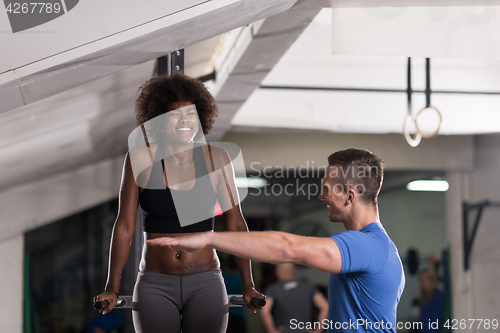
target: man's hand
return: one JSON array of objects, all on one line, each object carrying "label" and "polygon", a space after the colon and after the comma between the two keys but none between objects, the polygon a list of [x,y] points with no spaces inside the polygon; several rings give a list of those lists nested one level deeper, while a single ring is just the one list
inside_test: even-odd
[{"label": "man's hand", "polygon": [[181,250],[189,252],[196,252],[203,248],[207,246],[208,238],[212,232],[205,232],[186,236],[178,237],[161,237],[153,239],[147,240],[146,243],[147,245],[156,246],[167,246],[174,250]]},{"label": "man's hand", "polygon": [[251,304],[250,302],[252,298],[264,298],[265,300],[266,296],[265,295],[257,291],[252,287],[246,287],[248,288],[243,288],[243,299],[246,305],[252,312],[256,313],[258,309],[259,309],[263,308],[260,306],[256,307]]}]

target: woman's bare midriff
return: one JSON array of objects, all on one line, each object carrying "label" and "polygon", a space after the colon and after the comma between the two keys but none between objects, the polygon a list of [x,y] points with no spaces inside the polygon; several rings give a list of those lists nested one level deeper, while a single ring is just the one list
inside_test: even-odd
[{"label": "woman's bare midriff", "polygon": [[[191,253],[184,251],[175,251],[168,247],[156,246],[150,246],[146,245],[145,258],[145,269],[161,273],[178,275],[183,274],[187,274],[200,272],[212,269],[216,269],[220,268],[219,260],[215,250],[210,248],[204,248],[197,252]],[[147,240],[161,237],[178,237],[190,234],[184,233],[146,233]]]}]

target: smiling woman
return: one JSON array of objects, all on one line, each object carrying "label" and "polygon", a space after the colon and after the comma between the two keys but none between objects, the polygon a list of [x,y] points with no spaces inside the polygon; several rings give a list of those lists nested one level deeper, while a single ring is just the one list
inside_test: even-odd
[{"label": "smiling woman", "polygon": [[169,140],[173,144],[183,144],[193,142],[198,132],[199,121],[195,105],[194,105],[189,102],[184,101],[180,102],[175,102],[170,104],[168,108],[172,111],[166,112],[164,128],[160,130],[165,132],[165,139]]},{"label": "smiling woman", "polygon": [[176,109],[176,105],[171,103],[188,102],[195,105],[204,135],[207,135],[211,130],[219,112],[214,98],[202,83],[196,79],[187,76],[179,72],[175,72],[171,77],[163,75],[153,78],[142,85],[139,89],[140,94],[136,102],[135,112],[138,125],[141,125],[157,116],[161,115],[168,111]]},{"label": "smiling woman", "polygon": [[[221,203],[227,231],[248,231],[247,226],[240,209],[231,160],[226,150],[206,144],[204,135],[209,133],[218,114],[216,101],[201,82],[178,72],[171,76],[159,76],[148,81],[140,87],[135,112],[139,127],[129,135],[129,152],[126,156],[119,199],[121,204],[114,228],[111,245],[108,276],[105,292],[96,297],[94,301],[107,300],[110,304],[102,313],[110,312],[116,306],[120,277],[129,252],[138,205],[141,211],[144,236],[147,241],[161,237],[178,237],[183,235],[214,230],[214,217],[216,202]],[[183,333],[208,332],[218,333],[226,331],[228,301],[217,255],[214,249],[204,249],[195,253],[145,244],[133,295],[133,319],[136,333],[162,332]],[[254,310],[258,309],[250,303],[252,297],[265,297],[254,289],[249,260],[235,257],[242,280],[243,297],[247,307]]]}]

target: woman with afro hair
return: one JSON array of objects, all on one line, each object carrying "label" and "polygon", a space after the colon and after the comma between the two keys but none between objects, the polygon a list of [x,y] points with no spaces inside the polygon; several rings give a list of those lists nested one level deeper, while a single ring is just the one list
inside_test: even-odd
[{"label": "woman with afro hair", "polygon": [[[104,293],[95,297],[94,301],[106,300],[111,304],[100,312],[104,313],[111,312],[117,303],[120,278],[128,256],[135,227],[136,214],[139,205],[141,212],[145,240],[167,236],[176,237],[195,232],[214,231],[214,210],[217,199],[223,208],[226,230],[246,232],[248,228],[242,215],[234,182],[234,173],[230,158],[224,149],[206,144],[203,137],[212,130],[218,111],[215,99],[200,81],[180,73],[170,76],[162,75],[149,80],[140,87],[135,109],[138,131],[145,144],[130,148],[125,158],[119,197],[119,209],[112,233],[107,281]],[[228,316],[228,301],[217,255],[214,249],[206,248],[194,253],[173,250],[167,247],[148,246],[145,241],[138,277],[134,288],[132,314],[136,333],[180,332],[187,333],[218,333],[226,331]],[[266,297],[255,290],[249,260],[235,257],[242,281],[243,298],[247,306],[254,312],[258,309],[249,302],[252,297]],[[186,225],[182,221],[184,215],[202,210],[204,217]],[[190,211],[186,214],[180,212],[179,200],[184,202]]]}]

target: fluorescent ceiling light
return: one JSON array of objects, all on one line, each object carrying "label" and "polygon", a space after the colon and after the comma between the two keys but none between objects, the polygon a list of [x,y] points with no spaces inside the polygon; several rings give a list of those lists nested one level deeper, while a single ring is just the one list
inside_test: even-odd
[{"label": "fluorescent ceiling light", "polygon": [[266,186],[266,180],[262,178],[254,177],[246,178],[248,177],[235,177],[236,185],[239,188],[261,188]]},{"label": "fluorescent ceiling light", "polygon": [[444,180],[417,180],[411,182],[407,184],[407,189],[411,191],[439,191],[444,192],[448,190],[449,186],[448,182]]}]

